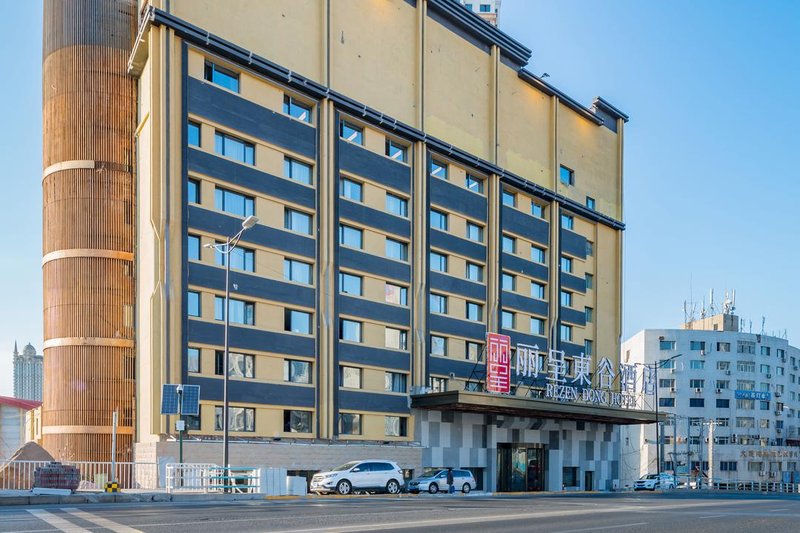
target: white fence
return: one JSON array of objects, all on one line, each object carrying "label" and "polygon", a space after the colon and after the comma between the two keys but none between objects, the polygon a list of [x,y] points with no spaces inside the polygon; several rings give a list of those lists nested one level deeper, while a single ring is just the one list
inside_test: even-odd
[{"label": "white fence", "polygon": [[[157,489],[159,485],[158,463],[117,462],[115,466],[115,476],[112,476],[112,466],[110,462],[61,461],[60,463],[78,468],[81,481],[79,489],[102,489],[107,481],[112,481],[112,477],[117,481],[121,489]],[[0,461],[0,490],[30,490],[34,483],[34,473],[37,468],[48,465],[50,461]]]},{"label": "white fence", "polygon": [[166,467],[166,487],[168,493],[177,492],[219,492],[242,493],[262,493],[262,469],[249,467],[233,467],[225,468],[212,464],[168,463]]},{"label": "white fence", "polygon": [[715,481],[710,488],[713,490],[730,491],[772,492],[779,493],[800,493],[800,484],[794,483],[771,482],[753,481]]}]

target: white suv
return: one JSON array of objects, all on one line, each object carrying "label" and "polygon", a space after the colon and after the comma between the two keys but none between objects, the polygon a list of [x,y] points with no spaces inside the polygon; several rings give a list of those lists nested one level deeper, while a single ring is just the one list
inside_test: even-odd
[{"label": "white suv", "polygon": [[355,461],[344,464],[326,472],[320,472],[314,475],[311,482],[310,491],[314,493],[323,494],[335,492],[342,495],[351,494],[354,490],[375,491],[384,491],[390,494],[398,494],[402,489],[404,479],[402,470],[395,462],[379,460],[371,461]]},{"label": "white suv", "polygon": [[659,474],[649,474],[644,476],[635,482],[634,487],[634,491],[643,490],[649,490],[653,491],[656,489],[673,489],[677,486],[674,476],[664,473]]}]

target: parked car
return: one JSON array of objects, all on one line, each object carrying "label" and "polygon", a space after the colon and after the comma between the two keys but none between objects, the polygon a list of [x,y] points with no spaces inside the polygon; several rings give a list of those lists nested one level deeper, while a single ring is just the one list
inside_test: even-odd
[{"label": "parked car", "polygon": [[310,492],[319,494],[336,493],[343,495],[350,494],[354,491],[384,491],[390,494],[397,494],[403,489],[403,472],[396,462],[379,460],[370,461],[352,461],[339,466],[329,471],[319,472],[312,477],[310,488]]},{"label": "parked car", "polygon": [[674,475],[662,473],[660,474],[649,474],[644,476],[635,482],[634,487],[634,491],[643,490],[649,490],[653,491],[656,489],[674,489],[677,485]]},{"label": "parked car", "polygon": [[[412,479],[408,484],[408,491],[412,493],[417,493],[426,491],[432,494],[442,491],[447,492],[449,488],[447,481],[447,469],[441,469],[439,470],[433,470],[420,477]],[[477,483],[474,477],[470,471],[453,469],[453,484],[455,489],[466,494],[476,487]]]}]

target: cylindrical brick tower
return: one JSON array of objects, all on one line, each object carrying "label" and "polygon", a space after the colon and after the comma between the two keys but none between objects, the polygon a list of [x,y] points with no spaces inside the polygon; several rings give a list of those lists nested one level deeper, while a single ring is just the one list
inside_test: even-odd
[{"label": "cylindrical brick tower", "polygon": [[113,411],[119,412],[116,460],[131,461],[134,425],[135,363],[134,338],[134,259],[135,231],[134,134],[136,115],[136,81],[127,74],[127,63],[136,30],[135,0],[44,0],[43,28],[43,199],[44,381],[42,428],[44,447],[59,460],[110,461]]}]

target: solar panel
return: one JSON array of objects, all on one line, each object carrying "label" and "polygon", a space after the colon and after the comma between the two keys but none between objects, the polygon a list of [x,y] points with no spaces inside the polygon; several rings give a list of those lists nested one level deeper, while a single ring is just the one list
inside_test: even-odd
[{"label": "solar panel", "polygon": [[[200,387],[197,385],[183,385],[180,414],[196,416],[199,414],[199,397]],[[178,384],[164,384],[162,388],[161,411],[161,415],[172,415],[179,414],[178,403]]]}]

